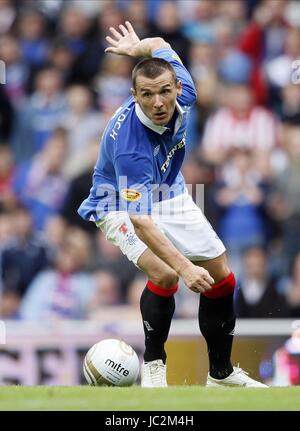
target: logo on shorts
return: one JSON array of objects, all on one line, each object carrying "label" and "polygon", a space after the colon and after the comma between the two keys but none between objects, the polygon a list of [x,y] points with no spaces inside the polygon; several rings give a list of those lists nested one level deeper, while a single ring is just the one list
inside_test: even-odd
[{"label": "logo on shorts", "polygon": [[124,200],[131,201],[136,201],[140,199],[141,199],[142,195],[143,194],[135,190],[131,189],[124,189],[122,190],[121,191],[121,195]]},{"label": "logo on shorts", "polygon": [[135,233],[131,232],[130,232],[126,234],[126,243],[131,246],[136,244],[138,240],[138,239]]},{"label": "logo on shorts", "polygon": [[184,135],[181,141],[174,145],[172,149],[170,151],[167,156],[167,158],[161,167],[162,168],[160,168],[163,173],[165,173],[170,163],[170,162],[177,150],[179,150],[185,147],[185,132]]}]

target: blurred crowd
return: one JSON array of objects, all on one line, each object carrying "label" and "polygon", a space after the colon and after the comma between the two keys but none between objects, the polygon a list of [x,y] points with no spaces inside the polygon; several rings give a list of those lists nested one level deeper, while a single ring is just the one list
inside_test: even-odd
[{"label": "blurred crowd", "polygon": [[[300,2],[292,0],[15,0],[0,0],[0,60],[5,63],[6,81],[0,88],[0,318],[45,321],[55,319],[88,319],[134,318],[139,315],[139,300],[146,278],[114,246],[110,245],[95,226],[80,219],[76,209],[90,191],[93,167],[98,155],[100,138],[109,118],[130,93],[132,68],[135,63],[130,58],[104,54],[109,26],[116,27],[126,19],[131,22],[140,38],[161,36],[175,49],[192,75],[198,92],[197,101],[191,112],[187,138],[187,154],[183,172],[192,194],[197,199],[196,184],[204,184],[204,212],[227,247],[231,265],[239,280],[236,292],[236,306],[239,317],[300,317],[300,85],[291,78],[293,61],[300,60]],[[192,292],[182,286],[177,296],[176,317],[193,317],[197,315],[197,303]]]}]

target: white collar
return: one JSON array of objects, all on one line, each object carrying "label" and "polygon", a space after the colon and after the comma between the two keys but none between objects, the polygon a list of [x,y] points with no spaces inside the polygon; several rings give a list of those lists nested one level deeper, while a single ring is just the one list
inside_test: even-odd
[{"label": "white collar", "polygon": [[[136,114],[139,119],[145,126],[158,133],[161,135],[167,130],[168,130],[168,127],[157,125],[154,124],[144,113],[140,107],[138,103],[135,103],[135,110]],[[176,108],[179,114],[177,119],[176,119],[174,131],[174,135],[176,134],[180,127],[182,122],[184,111],[176,100]]]}]

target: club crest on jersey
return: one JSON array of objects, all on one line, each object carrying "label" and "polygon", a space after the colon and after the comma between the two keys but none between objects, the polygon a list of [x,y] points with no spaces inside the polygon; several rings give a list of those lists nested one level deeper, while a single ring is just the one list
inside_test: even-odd
[{"label": "club crest on jersey", "polygon": [[122,190],[121,191],[121,195],[124,200],[131,201],[137,201],[141,199],[142,195],[143,194],[135,190],[131,189],[124,189]]}]

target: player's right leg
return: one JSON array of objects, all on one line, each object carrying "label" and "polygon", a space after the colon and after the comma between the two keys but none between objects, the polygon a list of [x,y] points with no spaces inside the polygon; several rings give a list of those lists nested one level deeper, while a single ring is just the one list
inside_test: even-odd
[{"label": "player's right leg", "polygon": [[123,253],[130,260],[140,269],[146,273],[148,277],[148,282],[141,296],[140,305],[145,335],[145,344],[144,363],[142,369],[142,387],[166,387],[166,354],[164,346],[167,339],[172,319],[175,309],[175,304],[174,295],[178,287],[178,277],[176,272],[158,257],[137,237],[133,226],[127,213],[123,212],[112,212],[97,224],[104,234],[107,240],[120,248]]},{"label": "player's right leg", "polygon": [[172,319],[175,309],[175,303],[174,296],[178,287],[178,277],[175,271],[154,254],[151,250],[147,249],[140,257],[138,261],[138,265],[148,276],[149,280],[141,296],[140,305],[145,335],[145,344],[144,363],[142,367],[142,379],[141,383],[143,387],[167,387],[166,374],[166,353],[164,347],[167,340]]}]

